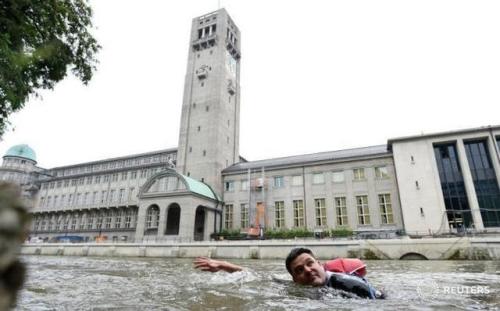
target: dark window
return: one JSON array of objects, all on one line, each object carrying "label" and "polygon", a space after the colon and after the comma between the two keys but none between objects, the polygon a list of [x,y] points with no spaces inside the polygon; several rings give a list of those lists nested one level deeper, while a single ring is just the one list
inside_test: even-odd
[{"label": "dark window", "polygon": [[209,109],[209,106],[206,106],[206,110],[208,113]]},{"label": "dark window", "polygon": [[181,211],[179,205],[178,205],[174,203],[168,208],[167,217],[166,235],[177,235],[179,234],[180,214]]},{"label": "dark window", "polygon": [[495,227],[500,226],[500,192],[497,181],[496,176],[488,149],[486,140],[479,141],[472,141],[464,143],[470,169],[472,176],[482,218],[485,227]]},{"label": "dark window", "polygon": [[435,156],[438,168],[445,205],[447,213],[448,221],[450,227],[457,228],[470,227],[472,220],[471,214],[461,170],[458,160],[455,143],[452,144],[436,145],[434,147]]}]

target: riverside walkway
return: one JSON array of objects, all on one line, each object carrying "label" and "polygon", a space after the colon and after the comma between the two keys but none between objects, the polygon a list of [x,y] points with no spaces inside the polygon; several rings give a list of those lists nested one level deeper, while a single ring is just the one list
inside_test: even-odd
[{"label": "riverside walkway", "polygon": [[418,239],[403,238],[399,239],[355,240],[339,240],[324,239],[320,240],[308,239],[272,240],[211,241],[182,243],[174,242],[114,243],[110,242],[96,243],[25,243],[19,252],[23,255],[95,256],[122,257],[156,257],[189,258],[200,256],[205,256],[214,258],[271,259],[285,258],[291,248],[299,246],[311,248],[319,258],[326,259],[337,257],[355,257],[365,259],[379,259],[404,260],[408,259],[451,260],[463,259],[468,260],[500,260],[500,236],[487,237],[426,238]]}]

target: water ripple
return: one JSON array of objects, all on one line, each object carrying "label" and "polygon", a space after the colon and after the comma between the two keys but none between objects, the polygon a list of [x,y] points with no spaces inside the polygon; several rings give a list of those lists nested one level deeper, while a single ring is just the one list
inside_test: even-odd
[{"label": "water ripple", "polygon": [[[341,298],[333,289],[304,287],[293,284],[281,261],[269,260],[236,260],[237,264],[247,267],[244,271],[231,274],[221,272],[212,274],[194,270],[190,259],[146,258],[52,257],[48,256],[28,256],[23,258],[28,267],[28,279],[20,295],[16,310],[231,310],[375,310],[427,310],[442,309],[465,310],[499,310],[500,304],[500,263],[491,261],[368,261],[369,280],[375,287],[384,289],[388,295],[388,299],[380,301]],[[488,293],[477,293],[478,288],[488,289]]]}]

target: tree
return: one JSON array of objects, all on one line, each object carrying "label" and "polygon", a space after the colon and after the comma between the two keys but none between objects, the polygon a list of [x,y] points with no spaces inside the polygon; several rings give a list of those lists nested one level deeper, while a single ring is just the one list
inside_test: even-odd
[{"label": "tree", "polygon": [[97,62],[96,55],[100,47],[89,31],[92,29],[92,12],[87,0],[0,0],[0,137],[5,133],[9,115],[21,109],[31,95],[38,96],[37,91],[41,89],[53,89],[54,85],[65,77],[70,69],[85,85],[89,82],[96,67]]}]

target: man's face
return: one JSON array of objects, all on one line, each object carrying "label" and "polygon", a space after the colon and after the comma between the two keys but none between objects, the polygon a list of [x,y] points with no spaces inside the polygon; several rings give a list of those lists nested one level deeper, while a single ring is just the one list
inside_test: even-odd
[{"label": "man's face", "polygon": [[314,257],[307,253],[302,253],[291,262],[290,266],[294,282],[302,285],[321,286],[325,284],[326,278],[326,274],[324,269],[319,262]]}]

